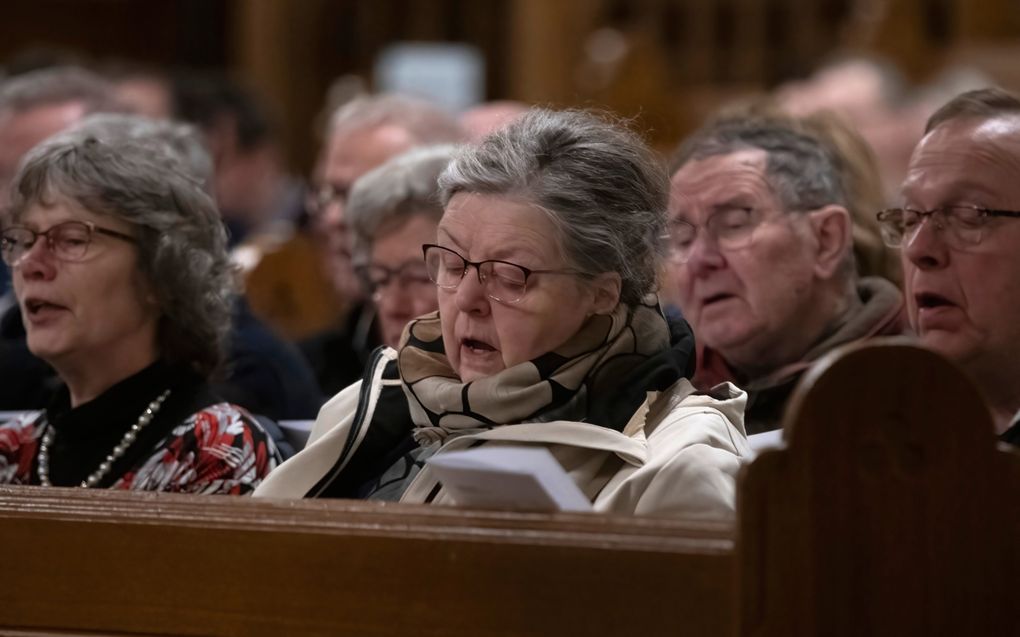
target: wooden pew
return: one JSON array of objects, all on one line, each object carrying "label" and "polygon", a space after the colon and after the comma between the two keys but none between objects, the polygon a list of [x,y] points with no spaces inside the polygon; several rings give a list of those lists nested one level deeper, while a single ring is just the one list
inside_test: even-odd
[{"label": "wooden pew", "polygon": [[1020,453],[996,445],[991,418],[975,386],[957,369],[937,355],[895,339],[866,345],[853,345],[833,353],[806,374],[788,407],[783,432],[789,448],[766,451],[745,468],[739,484],[738,570],[740,574],[740,634],[748,636],[971,635],[1020,635],[1016,601],[1020,592]]},{"label": "wooden pew", "polygon": [[0,537],[5,547],[3,565],[9,578],[0,588],[0,631],[16,629],[22,634],[239,635],[666,635],[682,624],[694,635],[728,634],[734,619],[732,524],[601,517],[592,515],[546,515],[459,510],[450,508],[334,501],[277,501],[9,487],[0,489]]},{"label": "wooden pew", "polygon": [[1017,635],[1013,601],[1018,590],[1020,454],[997,449],[977,392],[958,371],[934,355],[899,343],[839,351],[811,371],[797,392],[786,425],[787,448],[764,452],[740,477],[738,524],[570,514],[530,514],[337,501],[270,501],[12,487],[0,488],[0,528],[7,579],[0,589],[0,633],[23,635],[736,635]]}]

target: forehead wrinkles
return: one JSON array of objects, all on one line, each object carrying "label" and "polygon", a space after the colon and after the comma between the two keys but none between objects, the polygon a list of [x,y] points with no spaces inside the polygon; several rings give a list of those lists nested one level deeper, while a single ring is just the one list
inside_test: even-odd
[{"label": "forehead wrinkles", "polygon": [[671,182],[670,208],[674,213],[685,212],[695,208],[710,208],[715,205],[726,203],[739,197],[774,198],[776,194],[766,176],[766,156],[764,151],[756,149],[691,161],[676,172]]},{"label": "forehead wrinkles", "polygon": [[964,131],[939,127],[923,140],[912,157],[902,191],[904,197],[919,196],[930,194],[934,196],[958,196],[954,189],[979,189],[996,196],[1020,197],[1020,130],[1014,129],[1006,135],[1002,128],[971,127]]}]

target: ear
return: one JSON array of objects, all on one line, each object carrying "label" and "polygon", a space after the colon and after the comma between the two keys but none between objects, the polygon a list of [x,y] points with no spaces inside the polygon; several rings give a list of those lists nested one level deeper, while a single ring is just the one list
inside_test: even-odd
[{"label": "ear", "polygon": [[836,274],[846,258],[847,253],[852,249],[852,221],[849,213],[844,207],[836,205],[829,205],[822,208],[807,212],[815,240],[815,276],[825,280],[831,279]]},{"label": "ear", "polygon": [[592,310],[594,314],[607,314],[613,311],[618,304],[620,299],[622,284],[621,276],[615,272],[607,272],[597,275],[590,283],[591,289],[593,293],[593,299]]}]

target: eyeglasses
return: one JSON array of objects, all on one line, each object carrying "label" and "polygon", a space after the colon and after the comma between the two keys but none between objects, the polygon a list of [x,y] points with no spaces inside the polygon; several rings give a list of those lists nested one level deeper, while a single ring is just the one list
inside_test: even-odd
[{"label": "eyeglasses", "polygon": [[355,271],[369,292],[374,298],[378,298],[391,283],[395,281],[404,289],[428,285],[430,290],[433,282],[429,275],[423,262],[414,260],[405,263],[394,269],[378,264],[365,264],[356,266]]},{"label": "eyeglasses", "polygon": [[325,184],[306,193],[305,203],[307,211],[311,214],[319,214],[330,205],[334,203],[345,203],[350,190],[346,187],[339,187],[332,184]]},{"label": "eyeglasses", "polygon": [[117,231],[100,227],[91,222],[68,221],[55,225],[42,233],[23,227],[11,227],[4,229],[0,235],[0,252],[5,263],[12,267],[16,267],[31,249],[39,237],[45,237],[47,246],[51,254],[59,260],[71,262],[81,261],[85,258],[95,233],[99,233],[133,243],[138,242],[134,237]]},{"label": "eyeglasses", "polygon": [[674,219],[668,222],[668,234],[664,237],[668,242],[672,259],[679,263],[684,263],[689,259],[700,228],[703,228],[721,250],[733,250],[745,247],[751,243],[754,231],[762,223],[762,214],[752,208],[744,207],[735,207],[721,210],[712,214],[702,226],[697,226],[683,219]]},{"label": "eyeglasses", "polygon": [[465,276],[469,266],[475,267],[479,282],[488,297],[496,301],[508,304],[518,303],[525,296],[529,276],[536,274],[561,274],[584,275],[577,270],[563,269],[531,269],[512,263],[499,260],[469,261],[455,251],[434,244],[425,244],[423,250],[428,276],[441,289],[452,290],[457,288]]},{"label": "eyeglasses", "polygon": [[989,209],[976,206],[954,205],[941,207],[926,211],[909,208],[896,208],[884,210],[877,214],[883,240],[887,246],[897,248],[912,241],[916,236],[925,217],[931,217],[937,230],[945,230],[944,239],[949,246],[958,249],[980,244],[989,219],[995,217],[1020,218],[1020,211],[1001,210]]}]

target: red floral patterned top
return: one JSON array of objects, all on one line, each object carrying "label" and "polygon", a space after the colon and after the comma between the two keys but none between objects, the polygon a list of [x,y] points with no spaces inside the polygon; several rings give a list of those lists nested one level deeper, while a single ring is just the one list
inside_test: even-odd
[{"label": "red floral patterned top", "polygon": [[209,494],[243,494],[251,492],[281,460],[273,440],[244,408],[221,401],[212,394],[204,380],[193,373],[158,362],[115,385],[93,400],[72,408],[66,387],[59,392],[45,411],[32,411],[0,425],[0,484],[40,484],[37,459],[43,436],[50,427],[55,431],[49,447],[49,480],[55,486],[76,486],[96,469],[139,417],[151,399],[167,390],[167,399],[97,486],[118,489]]},{"label": "red floral patterned top", "polygon": [[[251,418],[239,408],[227,403],[220,403],[203,409],[179,425],[146,457],[120,476],[110,487],[116,489],[211,494],[243,494],[251,492],[279,462],[279,456],[271,440]],[[45,412],[31,412],[13,421],[0,426],[0,484],[38,484],[38,476],[34,474],[39,444],[47,426]]]}]

